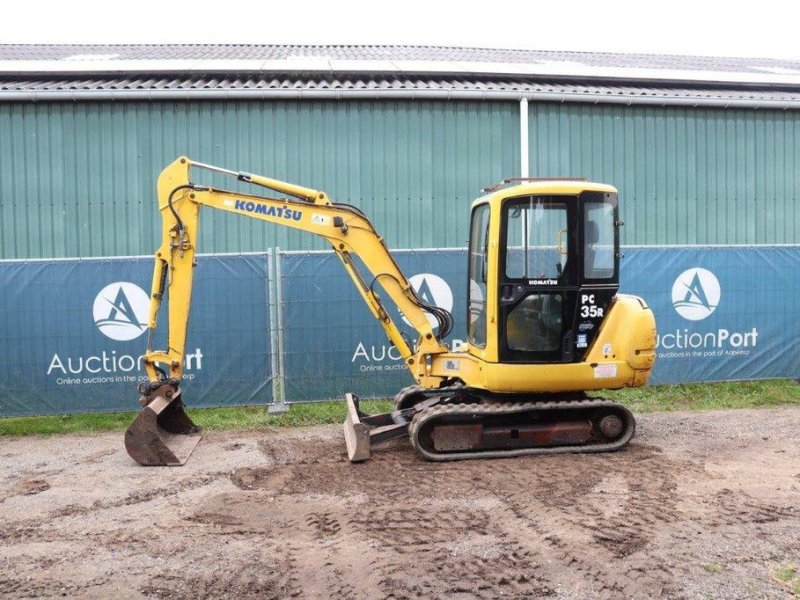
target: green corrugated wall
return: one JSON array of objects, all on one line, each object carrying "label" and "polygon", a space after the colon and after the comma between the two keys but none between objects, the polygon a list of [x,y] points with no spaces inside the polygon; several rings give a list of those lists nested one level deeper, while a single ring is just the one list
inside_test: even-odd
[{"label": "green corrugated wall", "polygon": [[[464,246],[467,237],[468,206],[484,185],[520,173],[519,106],[516,102],[415,101],[233,101],[0,103],[0,258],[79,257],[151,253],[157,244],[155,180],[162,167],[182,153],[201,161],[277,177],[326,190],[334,199],[362,206],[393,248]],[[542,103],[531,103],[529,119],[530,171],[531,176],[585,176],[619,186],[627,244],[706,244],[797,243],[800,239],[800,211],[796,208],[800,186],[800,112]],[[287,249],[324,248],[309,235],[206,209],[199,246],[202,252],[254,251],[277,246]],[[229,181],[204,175],[201,182],[230,185]]]},{"label": "green corrugated wall", "polygon": [[759,244],[800,242],[800,111],[710,109],[541,103],[529,108],[529,166],[531,176],[582,176],[616,185],[620,190],[624,244]]},{"label": "green corrugated wall", "polygon": [[[23,258],[150,254],[156,248],[158,231],[155,184],[160,169],[182,153],[196,160],[284,179],[327,191],[335,200],[359,205],[369,215],[392,248],[464,246],[467,238],[469,205],[483,186],[520,171],[518,103],[394,101],[335,102],[331,101],[234,101],[224,102],[154,102],[0,103],[0,258]],[[216,211],[204,210],[199,248],[203,252],[255,251],[279,245],[282,249],[325,248],[310,235]],[[235,185],[235,181],[200,174],[197,182]]]}]

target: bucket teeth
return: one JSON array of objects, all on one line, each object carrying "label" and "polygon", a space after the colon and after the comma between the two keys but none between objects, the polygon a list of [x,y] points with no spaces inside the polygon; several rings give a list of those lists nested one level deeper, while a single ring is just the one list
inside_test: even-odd
[{"label": "bucket teeth", "polygon": [[172,383],[166,383],[139,399],[144,406],[139,414],[126,431],[125,438],[125,446],[128,453],[139,464],[149,466],[180,466],[185,464],[201,437],[200,429],[187,415],[180,397],[181,389]]}]

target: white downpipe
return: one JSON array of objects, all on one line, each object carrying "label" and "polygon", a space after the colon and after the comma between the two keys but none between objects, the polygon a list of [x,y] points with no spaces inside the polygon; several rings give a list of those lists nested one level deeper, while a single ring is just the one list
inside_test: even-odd
[{"label": "white downpipe", "polygon": [[520,101],[520,177],[529,177],[529,148],[528,99],[523,97]]},{"label": "white downpipe", "polygon": [[[520,101],[520,176],[521,178],[529,177],[529,156],[528,99],[523,97]],[[531,211],[526,211],[525,219],[521,219],[520,225],[521,227],[521,238],[523,247],[527,247],[529,230],[527,221]],[[527,275],[527,249],[525,253],[526,271]]]}]

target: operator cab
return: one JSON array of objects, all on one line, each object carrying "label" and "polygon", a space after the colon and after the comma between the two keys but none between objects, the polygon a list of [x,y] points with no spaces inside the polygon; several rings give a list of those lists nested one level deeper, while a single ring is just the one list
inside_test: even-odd
[{"label": "operator cab", "polygon": [[481,355],[486,360],[507,363],[565,363],[580,362],[592,344],[618,287],[619,253],[619,222],[616,190],[610,186],[574,180],[554,181],[547,180],[504,188],[476,201],[472,210],[469,247],[468,336],[471,352]]}]

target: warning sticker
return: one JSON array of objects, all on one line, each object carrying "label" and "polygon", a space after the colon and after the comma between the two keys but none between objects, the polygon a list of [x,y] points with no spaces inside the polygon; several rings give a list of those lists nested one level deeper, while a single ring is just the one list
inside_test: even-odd
[{"label": "warning sticker", "polygon": [[617,376],[617,364],[599,364],[594,369],[594,378],[612,378]]}]

